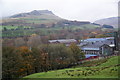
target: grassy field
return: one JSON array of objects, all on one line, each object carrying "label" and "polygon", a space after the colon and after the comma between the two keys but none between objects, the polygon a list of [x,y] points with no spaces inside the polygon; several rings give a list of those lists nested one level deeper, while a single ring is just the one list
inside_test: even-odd
[{"label": "grassy field", "polygon": [[34,23],[38,24],[51,23],[57,22],[61,20],[62,20],[62,19],[56,16],[52,15],[43,15],[39,16],[31,16],[27,17],[19,18],[19,20],[23,20],[28,23]]},{"label": "grassy field", "polygon": [[[2,27],[2,30],[5,28],[8,30],[20,28],[18,26],[0,26],[1,27]],[[32,28],[29,26],[23,26],[23,28]]]},{"label": "grassy field", "polygon": [[[120,56],[114,56],[101,63],[97,66],[85,67],[78,67],[78,66],[75,68],[70,68],[58,70],[51,71],[38,73],[34,74],[24,77],[25,78],[118,78],[118,68],[120,68],[120,64],[118,63],[118,59],[120,59]],[[92,62],[88,63],[91,64],[95,64]]]},{"label": "grassy field", "polygon": [[24,20],[28,23],[32,23],[39,24],[52,23],[56,22],[56,20],[54,19],[22,19]]}]

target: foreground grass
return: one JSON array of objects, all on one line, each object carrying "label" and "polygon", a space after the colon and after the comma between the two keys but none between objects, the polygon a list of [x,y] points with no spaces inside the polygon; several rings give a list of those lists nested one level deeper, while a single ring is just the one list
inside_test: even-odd
[{"label": "foreground grass", "polygon": [[84,67],[70,68],[58,70],[51,71],[39,73],[34,74],[24,77],[25,78],[118,78],[118,68],[120,68],[120,66],[118,62],[118,57],[120,58],[120,56],[112,56],[114,57],[112,57],[105,62],[101,64],[98,66]]}]

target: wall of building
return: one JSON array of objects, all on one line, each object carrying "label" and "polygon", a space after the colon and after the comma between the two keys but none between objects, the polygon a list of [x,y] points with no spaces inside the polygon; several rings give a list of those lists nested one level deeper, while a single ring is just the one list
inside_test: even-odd
[{"label": "wall of building", "polygon": [[84,54],[95,54],[99,55],[99,50],[81,50],[86,53]]},{"label": "wall of building", "polygon": [[104,46],[101,46],[100,50],[100,54],[103,55],[110,55],[114,53],[113,51],[113,47],[112,49],[111,47],[107,45],[102,45]]}]

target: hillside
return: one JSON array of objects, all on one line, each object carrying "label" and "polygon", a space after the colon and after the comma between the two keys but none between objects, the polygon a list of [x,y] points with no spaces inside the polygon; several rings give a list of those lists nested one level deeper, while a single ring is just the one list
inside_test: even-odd
[{"label": "hillside", "polygon": [[13,15],[7,18],[5,18],[2,20],[2,24],[5,25],[16,25],[14,26],[22,25],[27,26],[25,25],[30,26],[38,24],[50,24],[55,23],[62,20],[65,20],[59,17],[54,14],[52,14],[54,13],[48,10],[35,10],[27,13],[22,13]]},{"label": "hillside", "polygon": [[80,26],[86,24],[90,24],[90,22],[88,21],[72,21],[61,18],[55,15],[52,11],[46,10],[36,10],[26,13],[24,13],[16,14],[7,18],[4,18],[2,21],[2,25],[5,26],[22,26],[20,25],[25,26],[30,26],[34,28],[37,27],[41,27],[41,23],[42,25],[44,24],[45,26],[43,27],[51,27],[53,25],[60,26],[58,27],[69,26]]},{"label": "hillside", "polygon": [[[44,35],[49,36],[47,35],[54,34],[52,35],[57,34],[59,34],[57,33],[63,30],[63,27],[59,27],[55,26],[57,27],[45,28],[33,28],[29,26],[25,26],[21,27],[17,26],[0,26],[1,27],[2,27],[3,32],[2,33],[2,37],[14,37],[25,36],[29,36],[35,33],[39,35]],[[86,25],[77,26],[73,26],[75,25],[67,27],[67,26],[64,27],[64,31],[65,29],[66,31],[70,29],[70,30],[74,31],[79,30],[89,30],[97,28],[99,28],[99,26],[91,24],[84,24]],[[67,34],[66,37],[68,36]],[[39,30],[39,34],[38,32]]]},{"label": "hillside", "polygon": [[11,16],[9,17],[12,18],[17,18],[22,17],[35,16],[46,15],[44,14],[49,15],[54,15],[51,11],[45,10],[36,10],[26,13],[22,13]]},{"label": "hillside", "polygon": [[91,64],[100,64],[97,66],[98,65],[94,66],[94,65],[90,67],[83,67],[71,68],[58,70],[45,72],[33,74],[25,77],[23,78],[118,78],[118,68],[120,68],[120,64],[118,62],[118,58],[119,60],[120,56],[114,56],[110,58],[109,58],[106,60],[105,61],[101,60],[96,61],[96,63],[95,62],[93,61],[88,63]]},{"label": "hillside", "polygon": [[[70,39],[70,36],[75,35],[77,34],[76,38],[78,39],[80,37],[77,36],[83,36],[82,34],[84,34],[85,34],[84,37],[86,34],[86,31],[88,32],[88,30],[93,30],[93,31],[97,30],[101,31],[100,30],[104,31],[111,30],[111,31],[115,29],[100,28],[102,27],[99,24],[91,23],[88,21],[79,21],[73,20],[75,21],[67,20],[66,20],[55,15],[52,11],[46,10],[35,10],[30,12],[24,13],[16,14],[7,18],[5,18],[3,19],[1,25],[2,23],[2,27],[3,33],[2,37],[20,37],[29,36],[35,33],[36,34],[42,36],[47,36],[55,34],[55,35],[60,37],[61,36],[62,38],[66,38],[68,36]],[[61,32],[59,31],[64,31],[64,34],[58,34],[58,32]],[[96,34],[91,34],[89,35],[93,36]],[[85,33],[83,33],[82,30],[85,30],[87,30],[85,31],[84,31]],[[72,31],[73,33],[70,32]],[[81,35],[81,31],[82,33]]]},{"label": "hillside", "polygon": [[[118,28],[118,17],[111,17],[109,18],[101,19],[94,22],[95,23],[99,24],[104,25],[104,24],[113,26],[114,28]],[[120,17],[119,16],[119,18],[120,18]]]},{"label": "hillside", "polygon": [[22,13],[11,16],[10,17],[10,18],[14,18],[27,19],[25,20],[29,19],[32,19],[33,17],[33,21],[35,18],[39,20],[41,19],[42,20],[49,19],[55,19],[56,20],[63,19],[59,17],[52,13],[54,12],[47,10],[33,10],[33,11],[26,13]]}]

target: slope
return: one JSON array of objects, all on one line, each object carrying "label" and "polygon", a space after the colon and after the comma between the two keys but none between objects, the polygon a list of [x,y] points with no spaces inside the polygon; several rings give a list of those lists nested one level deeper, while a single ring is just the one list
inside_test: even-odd
[{"label": "slope", "polygon": [[118,28],[118,20],[120,17],[109,17],[111,18],[106,18],[98,20],[93,23],[95,23],[99,24],[104,25],[104,24],[113,26],[114,28]]},{"label": "slope", "polygon": [[[71,68],[59,70],[45,72],[33,74],[25,77],[23,78],[118,78],[118,68],[120,68],[120,64],[118,62],[118,58],[120,58],[120,56],[114,56],[112,57],[107,59],[107,61],[98,66],[86,67]],[[89,63],[92,64],[94,63]]]},{"label": "slope", "polygon": [[5,25],[31,25],[32,26],[34,24],[45,24],[59,22],[57,21],[63,20],[63,19],[57,16],[50,11],[48,10],[36,10],[26,13],[22,13],[13,15],[7,18],[5,18],[2,20],[2,24]]}]

